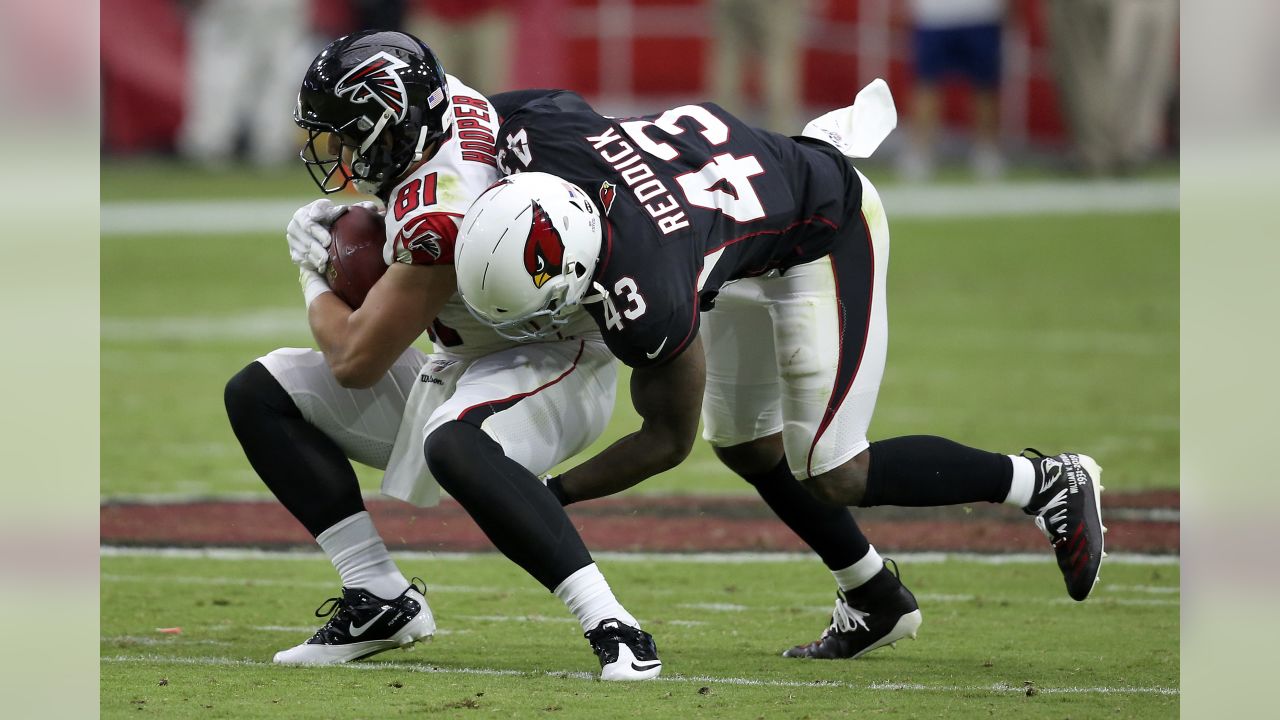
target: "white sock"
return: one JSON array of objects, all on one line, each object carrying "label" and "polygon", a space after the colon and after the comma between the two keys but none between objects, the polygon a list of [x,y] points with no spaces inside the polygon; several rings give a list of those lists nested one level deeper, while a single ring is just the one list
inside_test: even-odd
[{"label": "white sock", "polygon": [[865,556],[855,563],[843,569],[831,571],[840,589],[846,591],[851,590],[864,584],[877,575],[884,566],[884,561],[872,545]]},{"label": "white sock", "polygon": [[1035,476],[1035,470],[1034,465],[1030,459],[1017,455],[1011,455],[1013,470],[1013,475],[1009,492],[1003,503],[1013,505],[1022,508],[1027,506],[1031,501],[1034,488]]},{"label": "white sock", "polygon": [[380,598],[387,600],[398,598],[410,584],[392,560],[367,511],[362,511],[340,521],[317,536],[317,541],[341,576],[343,586],[347,588],[360,588]]},{"label": "white sock", "polygon": [[584,631],[592,630],[603,620],[613,618],[633,627],[640,628],[638,621],[619,604],[606,580],[596,565],[592,563],[576,571],[555,588],[554,593],[578,619]]}]

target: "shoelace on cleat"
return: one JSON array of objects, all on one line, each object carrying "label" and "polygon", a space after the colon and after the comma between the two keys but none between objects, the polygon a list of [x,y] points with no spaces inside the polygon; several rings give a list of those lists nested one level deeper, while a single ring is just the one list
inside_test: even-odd
[{"label": "shoelace on cleat", "polygon": [[[846,632],[855,632],[860,629],[869,630],[866,619],[871,613],[859,610],[849,604],[838,594],[832,616],[832,623],[823,634],[824,638],[833,633]],[[891,558],[884,558],[884,565],[889,568],[895,578],[900,578],[900,573],[897,563]]]},{"label": "shoelace on cleat", "polygon": [[824,634],[854,632],[860,629],[869,630],[866,620],[870,613],[859,610],[849,605],[841,599],[838,598],[833,612],[831,625]]},{"label": "shoelace on cleat", "polygon": [[350,616],[348,604],[343,597],[331,597],[322,602],[315,612],[316,617],[329,619],[315,633],[314,638],[324,643],[340,638],[343,633],[338,628],[338,623]]},{"label": "shoelace on cleat", "polygon": [[354,610],[381,607],[382,603],[370,603],[359,606],[353,606],[342,597],[331,597],[322,602],[315,612],[316,617],[323,618],[328,617],[326,623],[318,629],[314,636],[322,642],[327,643],[341,639],[347,635],[346,631],[342,629],[343,622],[349,626],[352,621],[356,619]]},{"label": "shoelace on cleat", "polygon": [[628,625],[618,622],[617,627],[613,628],[598,627],[584,633],[593,651],[604,663],[616,661],[618,654],[618,647],[624,644],[628,646],[638,659],[645,660],[651,655],[656,659],[655,655],[648,649],[643,631]]},{"label": "shoelace on cleat", "polygon": [[604,663],[616,661],[618,655],[617,646],[627,641],[623,631],[623,625],[619,622],[616,628],[605,628],[600,626],[584,633],[584,636],[588,641],[593,651]]}]

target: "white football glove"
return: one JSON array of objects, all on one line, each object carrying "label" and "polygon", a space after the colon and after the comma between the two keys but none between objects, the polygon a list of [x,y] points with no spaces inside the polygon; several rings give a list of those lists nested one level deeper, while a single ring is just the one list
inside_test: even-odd
[{"label": "white football glove", "polygon": [[869,158],[887,136],[897,126],[897,112],[890,89],[884,80],[876,78],[859,92],[851,106],[832,111],[809,122],[801,135],[829,142],[849,158]]},{"label": "white football glove", "polygon": [[[351,205],[334,205],[328,198],[322,198],[300,208],[295,212],[286,229],[286,234],[291,260],[301,268],[324,274],[328,261],[328,248],[332,240],[329,228]],[[372,211],[378,210],[376,204],[370,201],[364,201],[356,204]]]}]

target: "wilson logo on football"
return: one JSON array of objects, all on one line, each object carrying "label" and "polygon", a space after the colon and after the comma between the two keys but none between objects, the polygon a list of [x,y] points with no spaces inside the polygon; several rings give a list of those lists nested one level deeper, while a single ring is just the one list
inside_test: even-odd
[{"label": "wilson logo on football", "polygon": [[384,51],[373,55],[351,71],[339,81],[335,89],[335,94],[341,97],[349,94],[349,100],[354,103],[366,103],[372,100],[391,112],[397,122],[403,121],[407,111],[407,93],[402,79],[397,71],[409,67],[407,63]]},{"label": "wilson logo on football", "polygon": [[564,244],[559,232],[552,223],[548,213],[535,201],[532,205],[533,211],[533,219],[524,250],[524,264],[534,283],[535,287],[540,288],[550,279],[561,274],[564,249]]}]

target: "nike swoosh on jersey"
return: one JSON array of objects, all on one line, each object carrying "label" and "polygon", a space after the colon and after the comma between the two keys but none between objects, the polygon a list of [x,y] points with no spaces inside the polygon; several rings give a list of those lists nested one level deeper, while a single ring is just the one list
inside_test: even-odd
[{"label": "nike swoosh on jersey", "polygon": [[357,626],[354,622],[349,625],[349,635],[354,638],[362,635],[383,615],[391,608],[389,607],[384,607],[380,613],[364,624]]},{"label": "nike swoosh on jersey", "polygon": [[646,353],[646,357],[651,360],[656,358],[661,352],[665,345],[667,338],[664,337],[662,342],[654,352],[650,353]]}]

